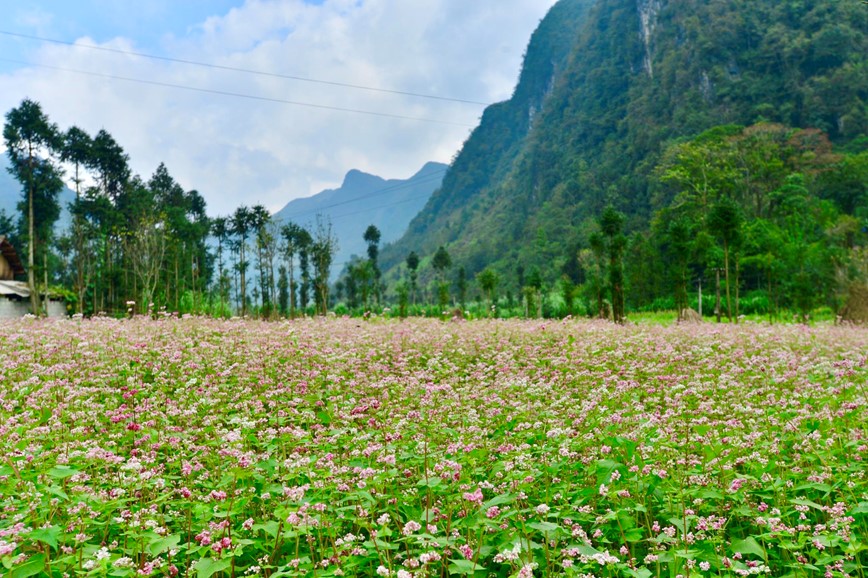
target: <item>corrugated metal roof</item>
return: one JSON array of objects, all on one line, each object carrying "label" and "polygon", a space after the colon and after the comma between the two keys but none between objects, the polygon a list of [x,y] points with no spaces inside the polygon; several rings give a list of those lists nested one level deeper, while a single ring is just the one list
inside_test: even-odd
[{"label": "corrugated metal roof", "polygon": [[4,296],[14,295],[23,298],[30,298],[30,291],[26,283],[17,281],[8,281],[0,280],[0,295],[6,295]]}]

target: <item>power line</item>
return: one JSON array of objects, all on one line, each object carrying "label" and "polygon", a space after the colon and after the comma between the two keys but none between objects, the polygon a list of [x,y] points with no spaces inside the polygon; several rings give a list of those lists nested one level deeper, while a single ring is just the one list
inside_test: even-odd
[{"label": "power line", "polygon": [[413,195],[404,199],[383,205],[368,207],[360,211],[356,211],[332,216],[332,218],[336,220],[341,218],[363,214],[375,210],[387,208],[410,202],[426,197],[430,197],[432,193],[421,194]]},{"label": "power line", "polygon": [[346,88],[436,100],[483,106],[489,106],[491,103],[472,100],[381,88],[298,76],[245,68],[221,65],[179,58],[167,57],[120,49],[72,42],[29,35],[0,30],[0,35],[20,38],[55,44],[77,47],[168,62],[184,64],[219,70],[238,72],[255,75]]},{"label": "power line", "polygon": [[397,119],[448,125],[466,127],[472,127],[476,125],[442,120],[408,116],[364,110],[339,107],[252,95],[212,89],[208,89],[150,80],[146,80],[68,68],[28,62],[4,58],[0,58],[0,61],[90,76],[143,84],[210,94],[297,106],[326,110],[344,112]]},{"label": "power line", "polygon": [[[291,218],[296,218],[307,215],[315,214],[323,210],[370,199],[372,197],[389,192],[413,187],[417,185],[427,184],[437,180],[444,175],[449,169],[442,169],[411,182],[405,182],[381,189],[376,190],[363,196],[356,197],[327,205],[323,205],[316,208],[298,212],[293,214]],[[359,214],[382,207],[370,207],[357,213],[347,213],[339,217],[348,216],[354,214]]]}]

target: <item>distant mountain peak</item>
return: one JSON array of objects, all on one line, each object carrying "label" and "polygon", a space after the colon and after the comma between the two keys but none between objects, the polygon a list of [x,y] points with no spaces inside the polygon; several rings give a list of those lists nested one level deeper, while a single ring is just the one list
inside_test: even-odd
[{"label": "distant mountain peak", "polygon": [[367,173],[357,169],[352,169],[346,173],[343,181],[342,188],[368,185],[376,183],[380,183],[384,182],[384,179],[378,176]]},{"label": "distant mountain peak", "polygon": [[331,221],[334,232],[338,239],[339,250],[335,257],[332,274],[336,276],[353,255],[365,255],[366,247],[363,237],[365,229],[372,224],[380,230],[382,246],[396,240],[405,232],[410,221],[422,208],[435,190],[439,188],[448,167],[442,163],[428,162],[411,177],[404,179],[386,179],[354,168],[347,172],[340,188],[325,190],[315,195],[291,201],[273,216],[277,222],[293,221],[303,226],[312,227],[319,214]]}]

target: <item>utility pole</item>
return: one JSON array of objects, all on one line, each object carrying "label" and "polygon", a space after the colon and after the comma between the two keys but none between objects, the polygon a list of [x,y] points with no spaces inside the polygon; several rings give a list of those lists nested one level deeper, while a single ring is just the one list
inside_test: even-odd
[{"label": "utility pole", "polygon": [[698,312],[701,320],[702,318],[702,306],[703,308],[702,299],[702,279],[701,276],[698,280]]}]

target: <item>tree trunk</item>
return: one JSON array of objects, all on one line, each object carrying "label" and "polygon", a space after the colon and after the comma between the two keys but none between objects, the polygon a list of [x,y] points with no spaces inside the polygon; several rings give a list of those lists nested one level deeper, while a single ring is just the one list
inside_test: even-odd
[{"label": "tree trunk", "polygon": [[34,267],[35,263],[35,237],[34,214],[33,166],[33,153],[31,148],[28,162],[29,166],[28,201],[28,270],[27,274],[31,300],[31,310],[34,315],[40,315],[41,311],[39,295],[36,287],[36,283]]},{"label": "tree trunk", "polygon": [[739,260],[736,255],[735,264],[735,285],[734,289],[735,295],[735,323],[738,324],[739,312]]},{"label": "tree trunk", "polygon": [[720,268],[718,267],[714,269],[716,274],[715,283],[716,299],[715,306],[715,310],[716,322],[720,324],[721,318],[721,305],[720,282]]},{"label": "tree trunk", "polygon": [[724,243],[725,274],[726,293],[727,311],[727,316],[731,324],[733,321],[731,305],[730,277],[729,272],[729,251],[728,244]]}]

